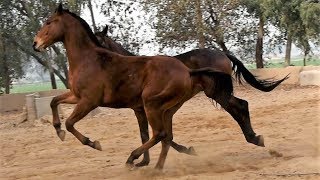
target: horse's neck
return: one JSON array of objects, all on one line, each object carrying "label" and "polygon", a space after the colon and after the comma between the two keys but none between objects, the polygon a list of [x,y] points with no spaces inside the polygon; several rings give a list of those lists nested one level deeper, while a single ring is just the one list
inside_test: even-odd
[{"label": "horse's neck", "polygon": [[[96,46],[88,36],[85,30],[81,27],[76,27],[79,29],[75,31],[73,31],[75,30],[69,31],[65,34],[65,38],[63,42],[66,49],[69,64],[69,68],[71,72],[84,62],[89,61],[90,59],[89,54],[94,52],[94,49]],[[72,28],[68,28],[66,29],[70,29]]]},{"label": "horse's neck", "polygon": [[105,40],[105,41],[111,49],[110,50],[117,53],[127,56],[135,56],[135,55],[124,48],[123,47],[123,46],[109,38]]}]

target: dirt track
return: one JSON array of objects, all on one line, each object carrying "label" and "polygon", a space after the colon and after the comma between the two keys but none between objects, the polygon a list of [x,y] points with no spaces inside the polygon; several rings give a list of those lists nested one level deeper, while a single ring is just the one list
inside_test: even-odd
[{"label": "dirt track", "polygon": [[[246,143],[239,127],[225,111],[215,108],[209,100],[201,93],[186,103],[174,117],[174,141],[187,146],[194,146],[198,156],[190,156],[176,152],[171,147],[163,172],[154,171],[153,168],[158,158],[161,144],[151,148],[151,161],[150,166],[129,171],[124,164],[131,151],[140,145],[138,126],[132,111],[127,109],[113,109],[101,108],[102,112],[93,118],[86,118],[75,126],[92,140],[99,140],[103,149],[102,153],[81,144],[76,139],[72,134],[68,133],[64,142],[60,141],[50,123],[52,117],[46,117],[36,122],[21,122],[21,114],[8,114],[1,117],[0,122],[0,134],[1,138],[0,151],[0,179],[123,179],[276,179],[320,179],[320,96],[320,88],[314,87],[304,87],[282,86],[269,93],[264,93],[250,88],[236,87],[235,96],[245,99],[249,102],[252,124],[256,133],[264,135],[266,148],[262,148]],[[64,107],[65,111],[70,111],[71,107]]]}]

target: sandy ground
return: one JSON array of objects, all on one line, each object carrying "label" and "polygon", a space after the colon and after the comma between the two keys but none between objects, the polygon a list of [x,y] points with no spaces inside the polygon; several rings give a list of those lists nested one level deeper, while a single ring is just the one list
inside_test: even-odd
[{"label": "sandy ground", "polygon": [[[264,135],[266,148],[255,146],[246,142],[238,125],[226,112],[213,106],[211,102],[201,93],[190,100],[174,115],[174,141],[187,146],[194,146],[198,156],[192,156],[180,154],[171,148],[168,155],[164,170],[160,172],[153,169],[157,161],[160,149],[160,143],[151,149],[151,161],[148,167],[144,167],[139,169],[129,170],[124,165],[131,151],[138,147],[140,143],[137,123],[133,113],[130,109],[115,109],[101,108],[102,112],[94,117],[82,119],[75,127],[92,140],[99,140],[103,148],[101,152],[82,145],[72,134],[68,133],[64,142],[60,141],[50,123],[51,117],[45,117],[34,122],[23,122],[23,113],[1,115],[0,124],[0,134],[1,138],[0,149],[0,179],[139,179],[249,179],[320,179],[320,113],[320,87],[312,87],[281,86],[270,93],[263,93],[248,87],[236,87],[235,96],[245,99],[249,102],[252,124],[256,133]],[[64,106],[65,112],[70,112],[72,107]]]}]

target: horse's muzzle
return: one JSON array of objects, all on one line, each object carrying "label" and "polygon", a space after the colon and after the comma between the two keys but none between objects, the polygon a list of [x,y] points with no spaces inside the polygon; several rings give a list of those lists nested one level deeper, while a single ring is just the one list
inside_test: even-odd
[{"label": "horse's muzzle", "polygon": [[39,52],[41,51],[37,49],[36,46],[37,43],[34,41],[33,46],[32,46],[34,51]]}]

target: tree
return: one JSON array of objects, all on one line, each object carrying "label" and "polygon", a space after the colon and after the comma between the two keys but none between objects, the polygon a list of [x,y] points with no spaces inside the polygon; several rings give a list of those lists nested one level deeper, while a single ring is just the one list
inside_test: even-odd
[{"label": "tree", "polygon": [[[6,28],[1,27],[2,37],[8,42],[16,49],[25,56],[31,57],[31,59],[35,60],[39,63],[49,72],[52,85],[52,88],[56,88],[55,75],[63,82],[66,87],[68,87],[68,68],[65,55],[62,49],[59,45],[53,45],[51,50],[41,53],[37,53],[32,50],[32,46],[33,38],[39,28],[45,19],[56,7],[59,1],[54,0],[44,1],[35,0],[35,1],[14,0],[10,1],[9,0],[5,0],[0,2],[1,14],[1,25],[7,21],[8,21]],[[88,1],[74,0],[68,0],[67,2],[70,10],[80,15],[82,5],[83,5]],[[11,26],[8,29],[8,23]]]},{"label": "tree", "polygon": [[223,51],[227,52],[231,50],[236,51],[242,51],[243,55],[241,56],[251,56],[253,45],[253,41],[255,41],[256,25],[252,22],[253,16],[246,12],[244,8],[240,6],[240,0],[221,1],[217,0],[199,0],[195,1],[187,0],[168,1],[160,0],[149,0],[143,2],[146,11],[154,14],[150,20],[153,24],[152,28],[156,29],[156,38],[159,44],[163,47],[187,47],[195,43],[200,48],[207,47],[215,48],[219,47]]},{"label": "tree", "polygon": [[24,74],[23,70],[22,69],[22,61],[23,53],[15,48],[14,44],[13,44],[5,37],[5,33],[8,32],[13,31],[15,26],[19,23],[19,20],[12,19],[7,17],[7,15],[12,14],[12,11],[10,11],[10,7],[7,5],[11,2],[7,1],[3,1],[0,5],[0,11],[1,9],[0,18],[1,19],[0,26],[0,90],[1,92],[3,87],[4,88],[4,92],[9,95],[10,91],[10,90],[13,80],[17,79],[23,76]]},{"label": "tree", "polygon": [[96,25],[93,11],[92,4],[91,0],[87,0],[88,2],[88,7],[90,12],[92,24],[94,32],[98,32],[96,31],[98,30]]},{"label": "tree", "polygon": [[299,48],[303,50],[304,54],[303,64],[306,65],[306,56],[310,53],[311,49],[310,43],[308,42],[312,42],[316,44],[319,44],[320,34],[320,21],[319,23],[320,15],[320,5],[319,1],[315,0],[310,0],[312,1],[307,1],[303,2],[300,6],[300,17],[302,21],[302,23],[298,30],[296,38],[296,44]]},{"label": "tree", "polygon": [[264,29],[265,21],[266,17],[265,19],[264,9],[261,5],[263,0],[242,0],[243,5],[248,9],[246,10],[250,13],[252,13],[256,16],[255,17],[259,19],[259,22],[257,28],[257,37],[255,55],[256,63],[256,67],[259,68],[263,68],[263,39],[265,31]]},{"label": "tree", "polygon": [[[141,49],[147,46],[153,48],[154,35],[150,26],[146,21],[149,15],[143,11],[141,4],[139,2],[135,1],[110,0],[102,4],[101,9],[102,13],[108,18],[106,22],[109,26],[110,36],[115,40],[121,42],[122,46],[129,51],[134,53],[139,54]],[[105,27],[105,24],[102,26]]]}]

